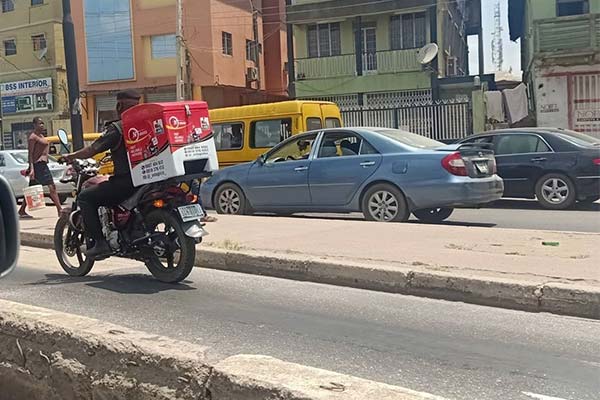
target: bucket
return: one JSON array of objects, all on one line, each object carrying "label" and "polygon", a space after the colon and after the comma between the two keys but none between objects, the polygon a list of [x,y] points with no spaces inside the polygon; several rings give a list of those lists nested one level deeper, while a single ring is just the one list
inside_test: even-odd
[{"label": "bucket", "polygon": [[34,211],[44,209],[45,207],[44,191],[42,185],[36,185],[28,187],[23,190],[25,200],[29,211]]}]

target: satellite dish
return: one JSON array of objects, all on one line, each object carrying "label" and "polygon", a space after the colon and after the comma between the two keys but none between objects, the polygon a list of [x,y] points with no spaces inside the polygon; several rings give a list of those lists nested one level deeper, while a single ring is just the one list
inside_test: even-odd
[{"label": "satellite dish", "polygon": [[433,43],[429,43],[420,49],[417,54],[417,59],[420,64],[424,65],[428,64],[432,61],[437,57],[439,48],[437,44]]},{"label": "satellite dish", "polygon": [[43,59],[44,59],[47,54],[48,50],[48,48],[47,47],[35,52],[35,55],[37,59],[41,61]]}]

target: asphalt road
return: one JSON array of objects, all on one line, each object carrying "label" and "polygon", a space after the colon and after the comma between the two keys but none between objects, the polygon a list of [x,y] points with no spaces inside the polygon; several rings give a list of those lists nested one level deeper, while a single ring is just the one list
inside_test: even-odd
[{"label": "asphalt road", "polygon": [[[506,200],[499,201],[488,207],[479,209],[456,209],[450,218],[441,224],[461,226],[476,226],[480,227],[522,229],[564,231],[600,233],[600,202],[589,205],[577,205],[574,209],[566,210],[544,210],[535,201],[523,200]],[[304,218],[349,219],[363,219],[362,214],[299,214],[295,217]],[[411,215],[411,222],[420,223],[415,217]]]},{"label": "asphalt road", "polygon": [[184,284],[174,286],[160,283],[152,279],[141,264],[116,259],[97,265],[91,276],[84,278],[69,278],[62,273],[51,251],[23,247],[19,268],[0,283],[1,298],[105,320],[132,328],[210,346],[209,358],[213,360],[239,353],[261,354],[424,391],[454,399],[484,399],[488,400],[531,399],[536,394],[566,399],[597,400],[600,392],[600,321],[523,312],[272,278],[209,270],[196,269]]}]

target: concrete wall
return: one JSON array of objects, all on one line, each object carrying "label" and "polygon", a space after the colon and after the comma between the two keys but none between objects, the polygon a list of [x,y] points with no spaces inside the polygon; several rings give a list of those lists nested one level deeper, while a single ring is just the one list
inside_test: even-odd
[{"label": "concrete wall", "polygon": [[290,363],[259,355],[230,357],[215,364],[209,364],[205,357],[206,347],[173,340],[86,318],[6,301],[0,299],[0,384],[2,400],[66,400],[89,399],[136,400],[262,400],[267,399],[308,400],[316,399],[356,400],[374,399],[381,400],[444,400],[439,397],[402,388]]},{"label": "concrete wall", "polygon": [[537,68],[534,75],[534,83],[536,104],[537,126],[547,126],[578,130],[600,138],[600,122],[599,91],[588,90],[585,96],[588,103],[581,102],[576,104],[574,100],[577,91],[574,87],[576,78],[582,79],[592,86],[594,81],[600,79],[600,65],[584,65],[564,67],[556,66]]}]

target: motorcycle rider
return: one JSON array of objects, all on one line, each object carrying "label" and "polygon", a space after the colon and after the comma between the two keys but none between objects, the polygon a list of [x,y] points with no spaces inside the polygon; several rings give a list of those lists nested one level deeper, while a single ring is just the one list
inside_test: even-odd
[{"label": "motorcycle rider", "polygon": [[132,181],[127,152],[124,141],[121,117],[123,112],[139,104],[141,96],[134,89],[118,92],[116,110],[120,119],[109,124],[102,136],[88,146],[78,151],[63,156],[68,163],[76,159],[86,159],[109,150],[114,164],[114,175],[107,181],[96,186],[85,189],[78,195],[78,201],[82,212],[83,222],[88,238],[93,240],[93,248],[89,242],[86,253],[86,257],[97,258],[111,253],[111,249],[103,234],[98,212],[100,206],[112,207],[117,205],[129,198],[135,191]]}]

